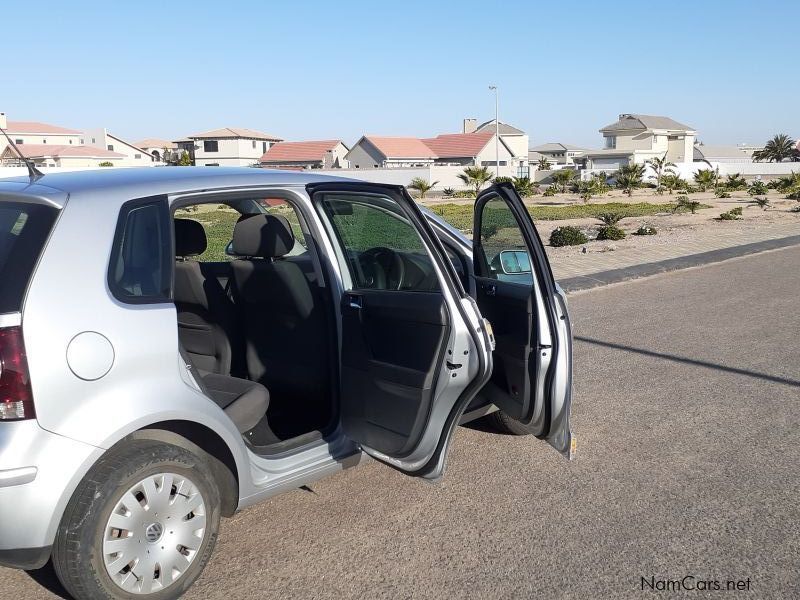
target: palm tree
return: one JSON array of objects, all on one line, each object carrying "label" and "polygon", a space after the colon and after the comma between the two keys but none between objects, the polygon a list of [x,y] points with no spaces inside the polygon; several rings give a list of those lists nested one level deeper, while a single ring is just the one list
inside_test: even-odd
[{"label": "palm tree", "polygon": [[528,197],[534,195],[539,184],[533,182],[529,177],[514,177],[512,181],[514,188],[521,197]]},{"label": "palm tree", "polygon": [[658,194],[662,193],[661,187],[662,175],[672,167],[676,167],[675,164],[667,160],[667,153],[665,153],[663,157],[659,158],[658,157],[645,161],[654,171],[656,175],[656,190]]},{"label": "palm tree", "polygon": [[561,192],[565,192],[571,181],[577,177],[577,171],[570,169],[560,169],[553,174],[552,177],[555,185]]},{"label": "palm tree", "polygon": [[742,177],[740,173],[736,173],[731,175],[728,175],[725,184],[726,189],[733,191],[742,190],[748,188],[746,180]]},{"label": "palm tree", "polygon": [[674,173],[668,172],[662,176],[661,181],[661,185],[668,190],[669,194],[672,195],[674,190],[680,188],[682,184],[682,181],[679,176],[675,175]]},{"label": "palm tree", "polygon": [[643,175],[646,166],[639,164],[628,164],[623,166],[616,172],[615,177],[617,187],[622,188],[624,192],[630,197],[633,190],[641,185]]},{"label": "palm tree", "polygon": [[439,181],[429,182],[422,177],[417,177],[412,179],[412,180],[408,186],[408,188],[416,191],[420,194],[419,198],[422,199],[425,197],[425,194],[437,185]]},{"label": "palm tree", "polygon": [[716,180],[716,175],[714,171],[710,169],[701,169],[694,175],[694,179],[701,191],[705,192],[708,188],[713,186]]},{"label": "palm tree", "polygon": [[758,206],[763,209],[762,210],[766,211],[770,206],[769,200],[765,197],[763,198],[755,198],[749,202]]},{"label": "palm tree", "polygon": [[596,215],[596,218],[601,221],[604,225],[609,226],[615,226],[626,216],[620,213],[614,212],[607,212]]},{"label": "palm tree", "polygon": [[467,185],[474,188],[476,196],[478,195],[484,184],[492,180],[493,176],[487,167],[483,166],[474,166],[470,167],[466,167],[461,174],[457,176]]},{"label": "palm tree", "polygon": [[787,158],[794,161],[800,160],[800,149],[797,148],[796,141],[792,139],[786,134],[778,134],[766,143],[764,149],[754,152],[752,157],[754,161],[781,162]]},{"label": "palm tree", "polygon": [[538,163],[538,169],[541,170],[549,170],[551,166],[551,164],[545,156],[541,157]]}]

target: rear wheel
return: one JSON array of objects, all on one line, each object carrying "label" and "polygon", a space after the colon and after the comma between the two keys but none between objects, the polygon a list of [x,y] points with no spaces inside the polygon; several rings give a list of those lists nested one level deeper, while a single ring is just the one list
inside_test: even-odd
[{"label": "rear wheel", "polygon": [[198,577],[209,559],[216,541],[220,518],[220,496],[213,475],[205,458],[177,446],[149,440],[132,440],[106,454],[84,478],[70,501],[57,534],[53,552],[53,564],[63,585],[75,598],[104,599],[108,598],[165,600],[180,597]]},{"label": "rear wheel", "polygon": [[485,417],[488,424],[501,433],[520,436],[525,435],[529,435],[532,433],[525,425],[509,416],[500,409],[491,413]]}]

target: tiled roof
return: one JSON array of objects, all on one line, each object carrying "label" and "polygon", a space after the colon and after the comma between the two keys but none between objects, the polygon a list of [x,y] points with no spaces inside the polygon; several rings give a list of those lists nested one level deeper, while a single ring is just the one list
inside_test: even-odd
[{"label": "tiled roof", "polygon": [[668,117],[636,114],[620,114],[618,121],[600,129],[600,132],[610,131],[652,129],[663,130],[694,131],[694,128],[680,123]]},{"label": "tiled roof", "polygon": [[253,139],[279,142],[284,140],[276,136],[254,130],[243,128],[227,127],[225,128],[217,129],[191,135],[187,138],[194,139]]},{"label": "tiled roof", "polygon": [[289,142],[279,142],[270,147],[265,154],[261,157],[260,162],[300,162],[323,161],[325,154],[339,144],[342,140],[321,140],[317,141]]},{"label": "tiled roof", "polygon": [[8,121],[6,130],[8,133],[29,134],[64,134],[77,135],[82,132],[40,122],[28,121]]},{"label": "tiled roof", "polygon": [[755,150],[751,148],[743,148],[736,146],[714,145],[696,145],[694,148],[694,158],[697,160],[719,158],[739,158],[744,159],[751,158]]},{"label": "tiled roof", "polygon": [[[122,158],[126,155],[90,146],[73,145],[31,144],[18,144],[17,147],[24,156],[28,158],[57,157],[61,158],[68,157],[118,158]],[[4,153],[6,156],[17,156],[16,152],[9,145]]]},{"label": "tiled roof", "polygon": [[424,144],[428,146],[438,158],[476,157],[494,136],[494,130],[490,131],[462,134],[443,134],[433,138],[429,138],[421,140]]},{"label": "tiled roof", "polygon": [[133,145],[139,148],[156,148],[161,149],[165,148],[169,149],[173,149],[177,148],[176,143],[157,138],[148,138],[135,143]]},{"label": "tiled roof", "polygon": [[413,158],[424,159],[437,157],[433,150],[426,145],[423,141],[418,138],[408,137],[393,137],[371,136],[365,136],[361,139],[366,139],[387,159]]},{"label": "tiled roof", "polygon": [[[519,129],[501,121],[499,124],[499,131],[500,135],[523,135],[526,133]],[[488,131],[495,132],[495,120],[493,119],[480,125],[476,128],[476,132]]]}]

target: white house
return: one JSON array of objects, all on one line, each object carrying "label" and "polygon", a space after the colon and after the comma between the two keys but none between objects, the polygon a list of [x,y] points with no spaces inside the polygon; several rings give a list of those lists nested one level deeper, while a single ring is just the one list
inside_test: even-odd
[{"label": "white house", "polygon": [[345,157],[349,151],[348,147],[340,140],[320,140],[316,141],[286,142],[279,142],[271,146],[261,158],[260,163],[262,167],[271,168],[315,169],[320,168],[347,168],[349,164]]},{"label": "white house", "polygon": [[474,131],[478,133],[495,133],[499,128],[499,133],[500,139],[506,146],[518,162],[523,163],[527,163],[527,158],[529,143],[529,136],[523,131],[502,121],[496,127],[494,119],[478,125],[472,130],[475,119],[464,119],[463,133],[470,133]]},{"label": "white house", "polygon": [[[80,131],[35,121],[12,121],[7,119],[5,113],[0,113],[0,126],[17,145],[31,144],[65,146],[78,146],[84,143],[83,135]],[[5,136],[0,136],[0,154],[6,148],[7,142]]]},{"label": "white house", "polygon": [[675,163],[691,163],[694,158],[694,144],[697,130],[689,126],[684,125],[668,117],[636,114],[621,114],[617,121],[600,129],[604,142],[603,149],[586,152],[587,167],[591,169],[617,170],[621,165],[632,163],[641,164],[652,158],[666,156],[669,161]]},{"label": "white house", "polygon": [[[499,144],[495,144],[496,137],[494,131],[490,131],[454,134],[442,134],[433,138],[427,138],[420,140],[431,149],[436,157],[434,161],[435,165],[488,166],[494,166],[499,162],[499,166],[514,166],[520,161],[520,157],[516,156],[508,145],[505,137],[501,135]],[[521,159],[527,160],[527,152]]]},{"label": "white house", "polygon": [[734,146],[732,145],[710,145],[698,144],[694,146],[693,157],[695,162],[736,163],[753,163],[752,157],[755,151],[762,149],[763,147],[747,145]]},{"label": "white house", "polygon": [[[25,157],[30,159],[37,167],[88,167],[109,166],[124,166],[124,162],[127,158],[124,154],[86,145],[75,145],[39,144],[24,143],[17,144],[17,148]],[[12,146],[7,146],[0,154],[0,164],[7,166],[21,166],[22,162]]]},{"label": "white house", "polygon": [[553,165],[576,165],[580,167],[584,166],[586,162],[585,155],[591,150],[569,144],[554,142],[550,142],[530,148],[529,153],[529,162],[533,164],[538,163],[541,158],[545,158]]},{"label": "white house", "polygon": [[151,166],[154,161],[153,156],[145,150],[109,133],[104,127],[92,130],[85,130],[84,135],[85,145],[105,150],[123,155],[123,157],[116,166]]},{"label": "white house", "polygon": [[134,143],[133,146],[140,148],[152,156],[155,161],[159,162],[163,161],[168,162],[173,159],[173,155],[177,152],[178,148],[177,143],[166,140],[157,138],[148,138]]},{"label": "white house", "polygon": [[198,133],[187,137],[195,142],[194,162],[198,166],[254,166],[273,144],[284,141],[279,137],[250,129],[229,127]]},{"label": "white house", "polygon": [[432,165],[437,155],[419,138],[409,137],[368,136],[362,136],[350,150],[345,157],[353,169],[399,168],[420,167]]}]

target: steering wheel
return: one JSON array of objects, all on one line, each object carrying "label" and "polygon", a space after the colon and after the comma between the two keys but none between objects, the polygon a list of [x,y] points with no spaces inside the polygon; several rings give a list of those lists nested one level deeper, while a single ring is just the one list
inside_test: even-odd
[{"label": "steering wheel", "polygon": [[405,265],[401,256],[395,251],[385,247],[373,247],[362,253],[360,257],[362,264],[372,272],[374,279],[372,287],[376,289],[390,289],[401,290],[405,277]]}]

